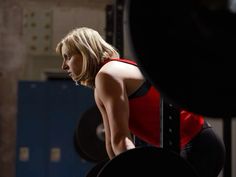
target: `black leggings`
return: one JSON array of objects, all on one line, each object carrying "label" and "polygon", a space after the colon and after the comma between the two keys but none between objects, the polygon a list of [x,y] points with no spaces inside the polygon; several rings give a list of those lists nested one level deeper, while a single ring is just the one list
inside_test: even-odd
[{"label": "black leggings", "polygon": [[181,152],[181,156],[185,159],[190,162],[191,165],[195,168],[199,175],[199,177],[217,177],[222,169],[224,165],[225,159],[225,148],[224,144],[222,140],[214,131],[210,125],[206,122],[205,123],[200,133],[189,142]]}]

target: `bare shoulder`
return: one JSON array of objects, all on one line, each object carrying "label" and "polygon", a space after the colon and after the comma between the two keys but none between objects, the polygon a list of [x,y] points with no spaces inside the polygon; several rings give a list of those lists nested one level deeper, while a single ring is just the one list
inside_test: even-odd
[{"label": "bare shoulder", "polygon": [[97,74],[95,80],[96,89],[98,86],[98,88],[103,87],[109,86],[109,85],[118,80],[119,80],[119,78],[115,73],[108,70],[100,70]]},{"label": "bare shoulder", "polygon": [[128,95],[132,94],[135,90],[137,90],[139,86],[143,83],[145,79],[138,67],[133,65],[121,62],[115,61],[111,61],[102,67],[98,73],[96,77],[95,82],[96,87],[103,88],[103,90],[106,85],[108,89],[112,89],[114,91],[126,91]]},{"label": "bare shoulder", "polygon": [[100,87],[113,86],[110,84],[121,83],[123,79],[123,78],[121,74],[122,73],[121,68],[119,64],[121,62],[113,62],[113,61],[108,63],[101,68],[97,74],[95,79],[95,83],[96,87]]},{"label": "bare shoulder", "polygon": [[112,61],[108,63],[101,68],[100,72],[103,72],[108,74],[112,76],[116,79],[122,79],[124,80],[128,78],[129,79],[134,79],[141,78],[143,77],[141,72],[139,68],[137,66],[130,64],[122,62],[116,61]]},{"label": "bare shoulder", "polygon": [[120,73],[120,71],[129,72],[133,70],[139,70],[139,68],[137,66],[130,64],[122,62],[116,61],[111,61],[109,62],[101,68],[101,70],[106,71],[113,73],[117,73],[116,72]]},{"label": "bare shoulder", "polygon": [[116,95],[122,93],[120,92],[124,92],[124,83],[122,78],[118,75],[113,72],[112,72],[105,70],[101,70],[103,71],[99,71],[95,79],[95,87],[96,93],[101,99],[101,97],[104,98],[113,97]]}]

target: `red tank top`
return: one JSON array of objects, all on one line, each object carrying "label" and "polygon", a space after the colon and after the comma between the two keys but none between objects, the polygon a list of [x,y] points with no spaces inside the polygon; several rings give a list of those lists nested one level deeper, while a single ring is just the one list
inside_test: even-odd
[{"label": "red tank top", "polygon": [[[145,93],[140,96],[134,97],[130,96],[129,99],[130,114],[129,121],[129,127],[131,132],[136,136],[150,144],[159,147],[160,145],[160,94],[154,86],[150,86],[145,92]],[[204,123],[204,120],[203,116],[197,115],[187,111],[181,109],[180,116],[180,145],[182,149],[195,135],[199,133]],[[114,60],[127,63],[132,64],[137,66],[136,62],[130,60],[124,59],[113,59],[111,60],[106,60],[103,65],[108,62]]]}]

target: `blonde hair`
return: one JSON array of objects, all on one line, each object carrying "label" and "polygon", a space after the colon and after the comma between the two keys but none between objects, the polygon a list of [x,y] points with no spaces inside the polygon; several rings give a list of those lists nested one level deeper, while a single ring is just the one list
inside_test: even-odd
[{"label": "blonde hair", "polygon": [[76,54],[80,53],[82,55],[83,59],[83,64],[81,73],[74,79],[78,82],[79,82],[84,85],[94,88],[95,86],[95,77],[101,66],[101,64],[105,59],[114,58],[119,58],[120,56],[116,49],[111,45],[104,40],[98,32],[90,28],[85,27],[82,27],[74,29],[65,36],[57,45],[56,50],[57,54],[61,55],[62,57],[62,46],[65,45],[68,49],[70,54]]}]

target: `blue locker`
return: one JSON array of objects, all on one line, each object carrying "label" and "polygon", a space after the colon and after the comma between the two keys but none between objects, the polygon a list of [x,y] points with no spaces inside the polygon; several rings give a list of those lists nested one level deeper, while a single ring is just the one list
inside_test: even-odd
[{"label": "blue locker", "polygon": [[16,177],[83,177],[94,164],[91,163],[79,157],[74,148],[73,141],[73,136],[77,121],[85,111],[95,104],[94,102],[92,90],[81,86],[76,86],[72,81],[49,81],[45,82],[35,81],[20,81],[18,87],[18,103],[17,126],[16,169]]}]

